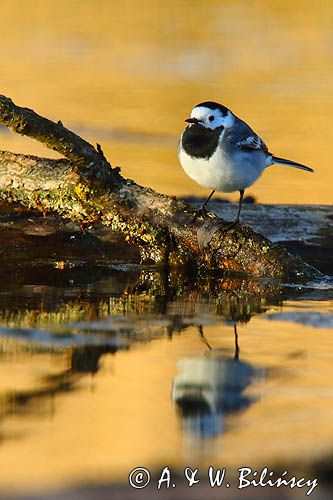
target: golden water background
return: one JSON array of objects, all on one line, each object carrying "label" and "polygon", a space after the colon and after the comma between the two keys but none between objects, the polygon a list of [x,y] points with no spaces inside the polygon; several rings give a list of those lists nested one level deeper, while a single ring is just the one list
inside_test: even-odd
[{"label": "golden water background", "polygon": [[[185,0],[108,1],[42,0],[1,0],[1,92],[13,98],[15,102],[63,123],[94,143],[100,142],[112,164],[122,166],[124,174],[138,182],[164,192],[177,195],[196,194],[205,195],[206,191],[187,178],[179,166],[177,158],[177,141],[192,107],[203,100],[216,100],[223,103],[248,122],[264,139],[273,153],[308,164],[316,170],[315,176],[281,166],[271,167],[249,191],[261,203],[331,203],[332,169],[331,165],[333,62],[333,3],[320,0],[298,0],[291,2],[268,0],[241,1],[229,0],[204,2]],[[50,155],[48,151],[33,141],[1,133],[1,148],[23,152]]]},{"label": "golden water background", "polygon": [[[87,374],[78,377],[73,390],[32,400],[3,419],[2,426],[3,443],[0,449],[0,487],[10,490],[41,489],[91,482],[126,482],[128,474],[136,466],[145,466],[154,474],[167,465],[175,471],[181,471],[185,466],[198,467],[203,471],[210,465],[228,468],[229,474],[234,475],[239,467],[248,466],[260,471],[264,466],[289,469],[292,475],[330,456],[333,438],[332,330],[288,323],[271,321],[267,318],[255,317],[249,323],[238,325],[238,330],[241,361],[250,362],[257,372],[244,394],[254,400],[248,408],[220,417],[223,429],[215,436],[201,438],[188,426],[179,413],[171,396],[180,361],[197,357],[208,358],[232,359],[234,354],[233,327],[222,323],[205,327],[205,335],[213,350],[209,352],[193,327],[171,339],[163,338],[147,344],[136,344],[128,351],[103,356],[98,373],[93,377]],[[33,391],[40,387],[44,376],[61,374],[68,366],[68,355],[23,354],[19,349],[16,354],[7,344],[8,355],[1,362],[1,393],[5,395],[13,391]],[[302,304],[290,302],[285,304],[286,311],[299,311],[302,307],[323,312],[323,304],[310,302]],[[6,398],[2,395],[1,408],[6,408]]]}]

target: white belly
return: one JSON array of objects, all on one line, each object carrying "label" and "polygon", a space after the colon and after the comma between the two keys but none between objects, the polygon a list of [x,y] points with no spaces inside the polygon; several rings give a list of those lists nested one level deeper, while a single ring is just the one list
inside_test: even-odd
[{"label": "white belly", "polygon": [[232,163],[227,155],[223,154],[220,148],[208,159],[200,158],[198,159],[190,157],[181,147],[179,153],[179,159],[182,167],[187,175],[201,186],[214,190],[222,192],[232,192],[247,188],[255,182],[261,174],[265,167],[265,161],[264,156],[260,153],[252,153],[248,161],[245,155],[234,156]]}]

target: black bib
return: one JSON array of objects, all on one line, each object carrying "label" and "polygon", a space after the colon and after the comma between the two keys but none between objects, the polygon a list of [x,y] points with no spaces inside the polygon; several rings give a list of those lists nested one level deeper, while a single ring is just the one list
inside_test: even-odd
[{"label": "black bib", "polygon": [[209,159],[214,153],[216,151],[221,133],[224,128],[223,126],[217,128],[212,130],[203,126],[199,124],[194,124],[187,127],[183,134],[182,139],[182,146],[186,153],[190,156],[194,158],[204,158]]}]

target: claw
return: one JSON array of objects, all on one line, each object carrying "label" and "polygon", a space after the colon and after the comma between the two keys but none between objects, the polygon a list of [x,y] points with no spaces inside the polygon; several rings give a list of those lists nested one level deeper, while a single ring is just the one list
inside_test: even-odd
[{"label": "claw", "polygon": [[208,214],[205,208],[206,207],[201,207],[196,213],[193,218],[192,221],[193,222],[195,222],[198,217],[205,218],[209,215]]},{"label": "claw", "polygon": [[229,223],[224,229],[225,233],[226,232],[236,227],[236,226],[240,225],[240,222],[239,218],[236,218],[235,221]]}]

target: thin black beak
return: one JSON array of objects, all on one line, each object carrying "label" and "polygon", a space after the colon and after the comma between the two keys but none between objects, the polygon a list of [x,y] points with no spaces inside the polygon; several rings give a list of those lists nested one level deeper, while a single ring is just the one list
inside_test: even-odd
[{"label": "thin black beak", "polygon": [[199,122],[199,120],[195,118],[187,118],[189,119],[185,119],[185,122],[194,124],[198,124]]}]

